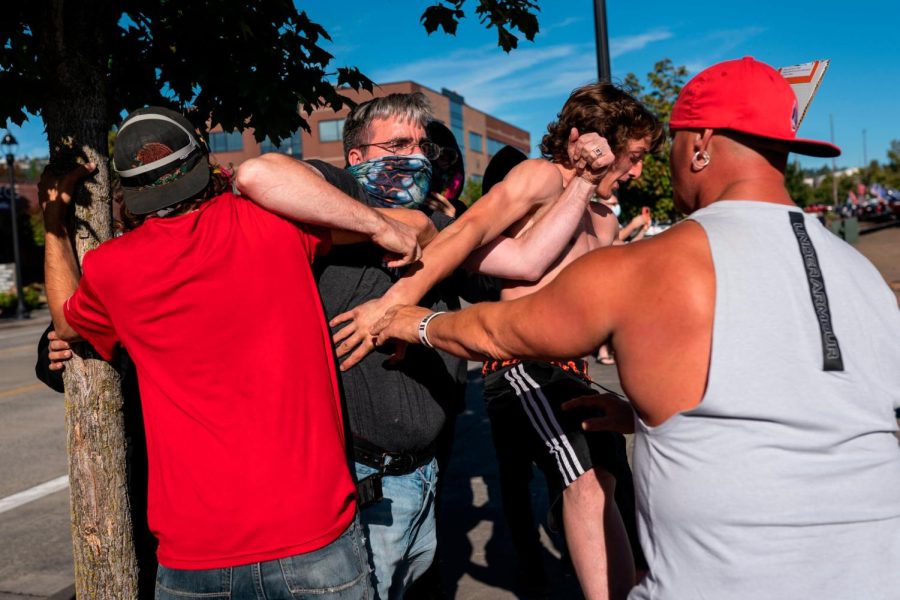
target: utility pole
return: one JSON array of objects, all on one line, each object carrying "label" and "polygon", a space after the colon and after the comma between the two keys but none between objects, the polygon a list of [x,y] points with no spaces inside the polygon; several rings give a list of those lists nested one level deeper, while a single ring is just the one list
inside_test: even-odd
[{"label": "utility pole", "polygon": [[608,40],[608,34],[606,13],[605,0],[594,0],[594,7],[598,77],[598,81],[605,82],[611,82],[611,71]]}]

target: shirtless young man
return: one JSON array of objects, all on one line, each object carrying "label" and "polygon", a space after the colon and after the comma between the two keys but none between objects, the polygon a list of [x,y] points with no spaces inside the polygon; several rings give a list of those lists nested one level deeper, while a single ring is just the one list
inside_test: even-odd
[{"label": "shirtless young man", "polygon": [[[587,85],[574,91],[541,142],[542,159],[525,160],[454,223],[442,231],[424,251],[420,266],[399,281],[382,297],[332,319],[332,326],[351,321],[334,336],[339,357],[348,355],[341,367],[347,370],[374,347],[369,331],[391,305],[418,303],[424,294],[466,260],[469,267],[479,268],[485,253],[490,261],[491,243],[504,233],[519,238],[544,218],[572,223],[567,244],[561,251],[548,240],[544,251],[536,254],[528,280],[508,281],[501,298],[510,300],[531,294],[548,284],[565,266],[591,250],[613,244],[618,232],[618,222],[606,206],[588,203],[595,194],[608,199],[620,184],[640,176],[644,156],[656,148],[663,132],[654,116],[625,92],[607,83]],[[582,589],[588,598],[622,597],[634,582],[634,565],[623,521],[612,499],[617,476],[626,480],[625,488],[631,488],[622,437],[607,433],[589,444],[576,419],[559,411],[562,401],[592,392],[585,378],[586,367],[570,361],[550,363],[517,361],[487,365],[486,395],[491,402],[520,403],[524,450],[532,453],[562,498],[562,511],[567,541]],[[521,280],[522,265],[510,263],[508,267]],[[623,508],[633,512],[630,492]],[[505,276],[493,266],[494,275]]]},{"label": "shirtless young man", "polygon": [[896,598],[900,583],[900,461],[894,412],[900,405],[900,319],[895,298],[877,270],[865,258],[793,203],[784,182],[789,151],[824,157],[840,154],[831,144],[797,138],[797,98],[776,70],[749,57],[709,67],[685,86],[675,104],[669,128],[675,133],[670,158],[676,208],[690,215],[687,220],[646,241],[609,248],[581,257],[539,292],[510,302],[484,303],[433,319],[423,332],[418,327],[428,312],[418,307],[396,307],[376,329],[380,339],[428,340],[436,347],[470,358],[582,356],[606,338],[615,340],[619,375],[631,402],[614,405],[597,396],[573,403],[599,403],[605,411],[592,424],[636,429],[634,459],[641,537],[650,572],[630,594],[632,600],[815,598]]}]

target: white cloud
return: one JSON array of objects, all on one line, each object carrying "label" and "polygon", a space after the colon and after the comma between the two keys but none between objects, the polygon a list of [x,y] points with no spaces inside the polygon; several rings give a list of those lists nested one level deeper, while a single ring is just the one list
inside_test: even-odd
[{"label": "white cloud", "polygon": [[[487,112],[495,112],[506,106],[528,100],[565,96],[572,88],[596,79],[595,60],[596,52],[593,40],[587,43],[571,43],[540,47],[521,47],[507,55],[492,44],[478,48],[457,50],[445,56],[428,58],[394,67],[374,71],[369,75],[377,82],[412,80],[436,89],[446,87],[463,95],[469,105]],[[652,43],[668,39],[673,35],[670,31],[657,29],[636,35],[610,39],[611,56],[615,57],[640,50]],[[552,27],[561,27],[576,22],[578,19],[567,19]]]},{"label": "white cloud", "polygon": [[632,36],[614,37],[609,40],[610,56],[615,58],[630,52],[641,50],[651,43],[661,41],[672,38],[673,34],[667,30],[655,30]]},{"label": "white cloud", "polygon": [[541,48],[520,48],[507,55],[493,45],[475,49],[464,49],[455,51],[443,57],[424,59],[396,67],[374,71],[371,75],[376,82],[412,80],[438,90],[444,86],[463,95],[469,105],[484,111],[491,112],[508,103],[557,94],[560,89],[547,89],[560,74],[571,70],[582,63],[581,57],[590,55],[590,47],[586,45],[563,44]]},{"label": "white cloud", "polygon": [[706,50],[702,55],[687,61],[685,65],[689,72],[696,73],[718,62],[724,60],[740,58],[734,51],[739,48],[748,40],[764,32],[764,28],[753,26],[743,28],[714,31],[709,33],[698,41],[698,45]]},{"label": "white cloud", "polygon": [[[445,87],[463,95],[467,104],[530,130],[533,144],[539,143],[545,124],[556,114],[573,88],[597,80],[595,39],[591,38],[585,42],[548,45],[523,46],[507,54],[493,44],[467,49],[458,49],[442,56],[430,57],[383,69],[368,69],[367,74],[376,82],[383,83],[407,80],[415,81],[436,90]],[[672,38],[673,34],[667,29],[654,29],[641,34],[611,38],[610,43],[611,56],[616,57],[641,50],[654,43]],[[560,28],[575,23],[578,19],[566,19],[551,27]]]},{"label": "white cloud", "polygon": [[540,27],[539,36],[543,36],[551,31],[568,27],[584,20],[584,17],[568,17],[560,22]]}]

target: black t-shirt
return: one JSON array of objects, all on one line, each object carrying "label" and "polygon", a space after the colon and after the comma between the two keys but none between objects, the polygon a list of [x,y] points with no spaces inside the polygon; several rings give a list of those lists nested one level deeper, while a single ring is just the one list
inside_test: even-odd
[{"label": "black t-shirt", "polygon": [[[352,433],[387,451],[415,451],[425,448],[435,441],[447,417],[457,412],[464,395],[466,376],[466,362],[443,352],[416,345],[410,345],[403,360],[394,366],[386,363],[392,352],[391,348],[377,348],[354,367],[340,374]],[[381,266],[384,252],[375,245],[367,243],[333,247],[327,255],[316,259],[314,271],[328,320],[369,300],[381,297],[403,272]],[[347,171],[317,160],[311,160],[307,163],[319,170],[328,182],[350,196],[369,205],[374,205],[358,182]],[[458,298],[439,285],[428,294],[420,304],[435,310],[458,308]],[[439,230],[453,220],[440,213],[434,213],[430,216]]]}]

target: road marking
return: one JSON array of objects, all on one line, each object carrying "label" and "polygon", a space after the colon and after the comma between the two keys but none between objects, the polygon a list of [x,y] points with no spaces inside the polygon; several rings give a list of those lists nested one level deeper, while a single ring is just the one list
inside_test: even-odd
[{"label": "road marking", "polygon": [[40,383],[36,383],[18,387],[6,391],[0,392],[0,399],[6,398],[36,390],[41,389],[46,387],[45,384],[38,382]]},{"label": "road marking", "polygon": [[68,476],[64,475],[55,479],[7,497],[0,499],[0,513],[8,511],[30,502],[64,489],[68,487]]}]

